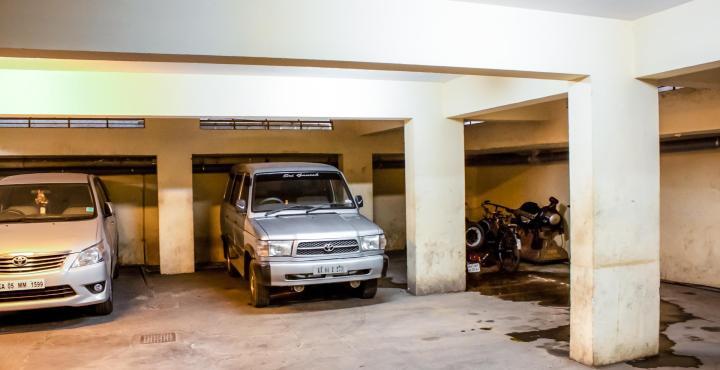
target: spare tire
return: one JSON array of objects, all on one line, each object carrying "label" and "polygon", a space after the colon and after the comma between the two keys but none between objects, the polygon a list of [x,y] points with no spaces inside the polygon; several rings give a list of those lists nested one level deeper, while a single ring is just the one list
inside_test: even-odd
[{"label": "spare tire", "polygon": [[485,242],[487,234],[483,227],[476,223],[468,223],[466,230],[466,248],[478,248],[482,246]]}]

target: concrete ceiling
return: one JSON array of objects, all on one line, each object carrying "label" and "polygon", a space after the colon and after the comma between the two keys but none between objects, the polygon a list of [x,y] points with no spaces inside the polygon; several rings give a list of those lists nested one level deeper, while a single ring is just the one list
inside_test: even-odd
[{"label": "concrete ceiling", "polygon": [[671,8],[693,0],[461,0],[466,1],[510,7],[523,8],[584,15],[629,20],[633,20]]}]

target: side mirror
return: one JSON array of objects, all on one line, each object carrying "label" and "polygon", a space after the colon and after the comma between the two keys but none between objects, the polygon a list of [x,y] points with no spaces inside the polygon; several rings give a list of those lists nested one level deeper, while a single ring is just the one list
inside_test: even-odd
[{"label": "side mirror", "polygon": [[364,205],[364,201],[362,196],[360,195],[356,195],[355,197],[355,201],[358,207],[358,208],[362,208]]},{"label": "side mirror", "polygon": [[113,206],[111,202],[105,202],[103,206],[104,214],[105,217],[109,217],[114,215],[114,211]]},{"label": "side mirror", "polygon": [[235,205],[238,210],[242,212],[246,212],[247,204],[247,202],[243,199],[238,199]]}]

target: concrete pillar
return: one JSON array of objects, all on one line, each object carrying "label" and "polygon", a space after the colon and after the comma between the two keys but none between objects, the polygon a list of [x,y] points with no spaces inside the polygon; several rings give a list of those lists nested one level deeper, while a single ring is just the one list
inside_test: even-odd
[{"label": "concrete pillar", "polygon": [[345,176],[351,191],[355,195],[362,195],[364,202],[364,206],[361,210],[361,214],[373,221],[374,216],[373,211],[373,180],[372,153],[363,151],[357,152],[346,152],[341,155],[341,162],[340,166]]},{"label": "concrete pillar", "polygon": [[426,117],[416,117],[405,124],[405,160],[407,236],[408,289],[412,293],[418,295],[461,291],[465,290],[464,204],[465,193],[463,123],[442,118],[438,116]]},{"label": "concrete pillar", "polygon": [[191,154],[173,151],[158,154],[157,161],[158,208],[160,269],[162,274],[194,273],[194,251],[193,213],[192,167]]},{"label": "concrete pillar", "polygon": [[570,358],[587,365],[598,366],[658,354],[659,303],[659,121],[657,88],[620,73],[616,75],[596,76],[574,84],[569,93],[570,196],[572,225],[571,236],[572,253],[571,270],[571,325]]}]

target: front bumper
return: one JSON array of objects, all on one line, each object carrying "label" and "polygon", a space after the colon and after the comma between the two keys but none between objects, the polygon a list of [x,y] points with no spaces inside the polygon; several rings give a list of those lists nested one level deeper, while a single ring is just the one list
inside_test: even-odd
[{"label": "front bumper", "polygon": [[[253,261],[251,268],[254,268],[263,285],[268,286],[288,286],[311,285],[360,281],[375,279],[385,276],[388,264],[387,256],[379,254],[370,256],[304,261],[270,262]],[[346,273],[341,274],[313,275],[313,271],[319,266],[335,266],[342,265]]]},{"label": "front bumper", "polygon": [[[4,301],[2,294],[0,292],[0,312],[59,307],[75,307],[86,306],[104,302],[110,297],[112,287],[106,262],[77,268],[70,269],[69,266],[74,259],[71,254],[67,259],[65,265],[60,269],[35,273],[15,274],[0,274],[0,281],[11,281],[37,279],[44,279],[46,287],[70,286],[75,294],[57,298],[44,298],[40,292],[30,290],[24,291],[37,296],[31,299],[24,300]],[[106,283],[105,289],[100,293],[91,293],[85,286],[96,283]]]}]

